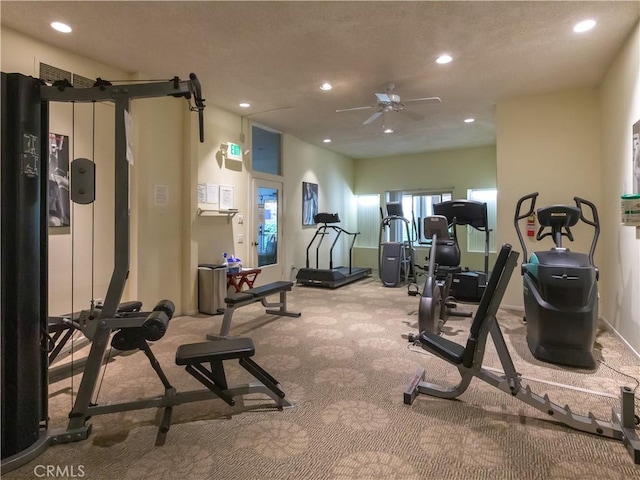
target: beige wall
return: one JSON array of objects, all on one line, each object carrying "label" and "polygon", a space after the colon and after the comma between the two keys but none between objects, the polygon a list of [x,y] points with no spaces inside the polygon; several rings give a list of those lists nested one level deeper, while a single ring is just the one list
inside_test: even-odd
[{"label": "beige wall", "polygon": [[602,113],[602,173],[600,183],[602,198],[600,206],[603,234],[599,249],[603,260],[600,264],[601,278],[599,285],[602,299],[601,313],[636,351],[640,350],[640,233],[637,228],[620,225],[620,194],[632,191],[632,125],[640,120],[640,27],[638,24],[609,70],[600,90],[600,98]]},{"label": "beige wall", "polygon": [[[356,174],[355,193],[359,195],[370,194],[379,194],[382,204],[385,200],[385,192],[395,190],[446,189],[452,188],[454,199],[467,198],[467,189],[496,188],[496,149],[492,146],[415,154],[356,160],[355,164]],[[459,238],[462,252],[462,265],[478,270],[484,269],[484,254],[466,252],[466,238],[463,227]],[[356,257],[358,266],[366,266],[378,269],[378,248],[356,248],[354,256]],[[423,258],[426,252],[418,248],[417,259]],[[495,259],[495,254],[490,254],[490,266]]]},{"label": "beige wall", "polygon": [[[516,203],[520,197],[535,191],[540,192],[535,208],[556,203],[574,204],[574,195],[584,198],[599,206],[603,203],[600,191],[601,165],[601,131],[599,98],[597,89],[579,89],[506,101],[498,104],[496,116],[497,149],[498,211],[498,244],[511,243],[517,251],[522,252],[513,224]],[[516,268],[503,301],[503,305],[523,307],[522,277]],[[580,225],[573,229],[575,242],[564,242],[572,251],[588,253],[593,231]],[[552,246],[551,240],[536,242],[525,237],[529,255],[532,250],[546,250]],[[603,256],[601,244],[596,251],[595,265],[601,265]],[[601,276],[600,283],[609,281]]]},{"label": "beige wall", "polygon": [[[285,184],[284,184],[286,248],[285,266],[289,267],[284,277],[290,278],[292,266],[297,269],[306,266],[306,249],[316,231],[316,227],[302,227],[302,182],[318,183],[318,212],[338,213],[341,221],[339,225],[346,230],[352,232],[357,230],[353,189],[354,169],[352,160],[323,148],[311,145],[290,135],[284,135],[283,147]],[[333,252],[334,267],[348,264],[348,247],[350,239],[343,235]],[[328,268],[328,249],[321,248],[319,268]],[[311,267],[315,266],[315,246],[310,252]],[[324,240],[323,247],[328,245],[330,240]]]},{"label": "beige wall", "polygon": [[[245,265],[250,266],[255,252],[252,246],[253,182],[254,177],[282,183],[282,199],[283,217],[279,264],[258,277],[256,285],[275,279],[295,278],[292,269],[304,266],[306,247],[316,228],[302,228],[302,182],[307,181],[319,184],[319,211],[340,212],[343,227],[348,230],[355,227],[352,186],[353,172],[352,161],[325,149],[311,145],[287,134],[282,135],[283,177],[251,172],[251,154],[246,155],[242,163],[225,159],[219,152],[220,145],[225,142],[241,143],[244,149],[251,149],[251,123],[237,115],[209,104],[205,110],[205,143],[201,144],[193,139],[187,148],[192,150],[190,171],[183,167],[183,178],[189,177],[191,183],[185,197],[186,206],[182,241],[187,249],[183,277],[183,292],[185,300],[185,313],[197,312],[197,263],[219,263],[224,252],[240,257]],[[233,186],[234,190],[234,206],[239,212],[232,220],[223,215],[197,215],[197,208],[215,210],[219,205],[197,204],[196,183],[208,183]],[[336,264],[346,261],[346,242],[333,253]],[[238,235],[243,235],[244,243],[238,243]],[[321,264],[326,261],[326,256],[321,256]]]}]

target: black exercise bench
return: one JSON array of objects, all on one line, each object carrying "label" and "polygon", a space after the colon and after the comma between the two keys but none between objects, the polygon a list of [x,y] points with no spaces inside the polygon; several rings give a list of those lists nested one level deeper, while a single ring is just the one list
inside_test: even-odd
[{"label": "black exercise bench", "polygon": [[[176,353],[175,361],[177,365],[186,366],[186,371],[190,374],[217,396],[231,406],[235,405],[234,396],[250,393],[265,393],[274,400],[279,408],[294,406],[289,402],[285,400],[285,394],[280,387],[279,382],[250,358],[256,353],[253,341],[249,338],[231,338],[191,344],[186,344],[179,347]],[[241,366],[260,382],[232,388],[228,387],[223,365],[223,360],[238,359]],[[204,365],[209,363],[209,368]]]},{"label": "black exercise bench", "polygon": [[[235,309],[260,301],[263,306],[267,308],[266,313],[274,315],[294,317],[300,317],[302,313],[288,311],[286,301],[286,293],[292,290],[293,282],[283,281],[278,281],[239,292],[225,298],[226,307],[219,335],[208,334],[206,339],[213,340],[228,337],[232,319]],[[279,302],[273,303],[267,302],[267,297],[275,294],[279,293],[280,297]],[[273,309],[277,306],[277,310]]]},{"label": "black exercise bench", "polygon": [[[530,386],[522,383],[523,377],[516,369],[496,317],[499,308],[513,271],[517,263],[518,253],[513,251],[511,245],[505,244],[501,248],[470,329],[466,344],[462,345],[428,331],[407,335],[408,340],[420,345],[423,349],[457,368],[460,376],[460,382],[454,386],[432,383],[425,381],[425,368],[419,368],[412,376],[404,392],[404,403],[410,406],[419,394],[448,399],[455,399],[465,392],[474,377],[506,393],[571,428],[602,437],[621,440],[630,452],[636,464],[640,464],[640,437],[635,428],[635,397],[633,388],[625,386],[620,387],[620,407],[613,407],[611,421],[599,420],[591,411],[584,415],[575,414],[568,405],[562,406],[551,401],[548,394],[540,395],[533,392]],[[483,365],[488,337],[492,339],[503,372]]]}]

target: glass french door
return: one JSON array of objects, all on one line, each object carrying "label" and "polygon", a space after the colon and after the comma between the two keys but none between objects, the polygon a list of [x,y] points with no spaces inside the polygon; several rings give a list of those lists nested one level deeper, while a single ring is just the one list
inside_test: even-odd
[{"label": "glass french door", "polygon": [[282,220],[282,183],[257,178],[253,178],[253,226],[252,231],[253,237],[251,241],[253,260],[253,264],[262,269],[259,279],[261,284],[282,280],[282,262],[280,258],[280,253],[282,245],[282,234],[281,230]]}]

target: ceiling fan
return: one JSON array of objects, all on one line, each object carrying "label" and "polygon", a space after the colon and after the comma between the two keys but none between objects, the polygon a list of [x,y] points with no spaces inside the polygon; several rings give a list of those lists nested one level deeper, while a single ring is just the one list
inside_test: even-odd
[{"label": "ceiling fan", "polygon": [[367,106],[349,108],[336,110],[336,112],[342,112],[358,110],[373,109],[377,110],[363,122],[364,126],[370,124],[386,112],[399,112],[415,120],[420,120],[425,117],[414,112],[405,110],[406,104],[412,102],[441,103],[440,97],[430,97],[416,98],[402,101],[399,95],[391,92],[395,89],[395,84],[391,83],[384,87],[385,93],[374,93],[377,99],[376,104]]}]

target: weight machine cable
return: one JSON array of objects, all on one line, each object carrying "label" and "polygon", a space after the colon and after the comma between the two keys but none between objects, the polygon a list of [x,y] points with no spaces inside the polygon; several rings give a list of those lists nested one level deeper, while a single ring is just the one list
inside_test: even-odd
[{"label": "weight machine cable", "polygon": [[[71,214],[70,219],[72,224],[70,225],[71,231],[71,311],[71,315],[72,327],[73,329],[74,313],[74,267],[75,247],[74,243],[75,237],[75,206],[74,202],[71,202]],[[71,370],[71,411],[73,410],[74,402],[74,351],[75,331],[71,338],[71,362],[70,366]],[[72,141],[70,147],[70,157],[74,159],[75,151],[75,102],[72,102]]]}]

